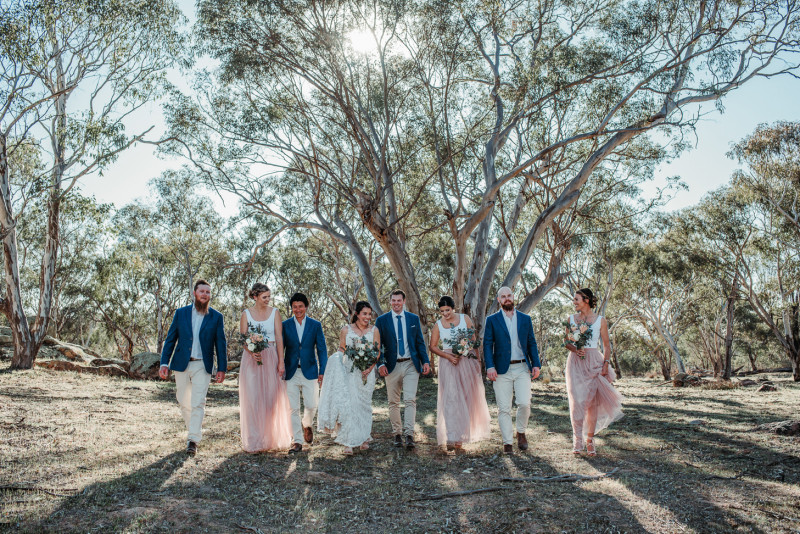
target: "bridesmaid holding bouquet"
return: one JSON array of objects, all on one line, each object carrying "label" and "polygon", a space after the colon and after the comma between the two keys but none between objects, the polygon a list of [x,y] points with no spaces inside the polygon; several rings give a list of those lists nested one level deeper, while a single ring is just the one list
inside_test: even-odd
[{"label": "bridesmaid holding bouquet", "polygon": [[[591,289],[585,288],[576,292],[573,300],[574,308],[577,313],[571,315],[566,323],[565,347],[570,351],[567,360],[565,372],[571,419],[573,430],[573,453],[580,454],[585,447],[589,456],[596,455],[594,435],[622,417],[621,395],[612,384],[616,377],[614,370],[608,366],[611,353],[607,323],[604,317],[597,315],[593,310],[597,303]],[[603,344],[603,352],[598,351],[598,344],[601,339]]]},{"label": "bridesmaid holding bouquet", "polygon": [[280,314],[276,308],[269,306],[270,290],[264,283],[255,283],[248,295],[255,300],[254,306],[242,312],[240,323],[240,331],[246,342],[241,362],[239,379],[240,419],[242,446],[245,451],[251,453],[277,449],[286,449],[293,443],[290,419],[290,408],[284,376],[285,372],[284,360],[277,355],[283,353],[282,324]]},{"label": "bridesmaid holding bouquet", "polygon": [[432,328],[430,351],[439,356],[439,378],[437,408],[437,440],[439,445],[460,449],[463,443],[474,442],[489,438],[490,418],[481,372],[480,364],[473,350],[479,346],[473,323],[467,315],[454,313],[455,301],[449,296],[443,296],[438,303],[442,317]]}]

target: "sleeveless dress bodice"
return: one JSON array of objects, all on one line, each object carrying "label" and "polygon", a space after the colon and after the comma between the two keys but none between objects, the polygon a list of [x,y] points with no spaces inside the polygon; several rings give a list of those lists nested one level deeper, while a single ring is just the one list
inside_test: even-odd
[{"label": "sleeveless dress bodice", "polygon": [[354,330],[351,325],[347,325],[348,329],[346,336],[345,341],[346,346],[352,346],[363,337],[367,338],[367,342],[371,342],[374,338],[374,332],[376,327],[374,326],[363,335],[365,336],[359,336]]},{"label": "sleeveless dress bodice", "polygon": [[455,326],[451,328],[445,328],[443,325],[443,320],[441,319],[437,322],[440,334],[440,338],[444,347],[451,350],[454,343],[452,339],[452,332],[456,330],[466,330],[467,326],[463,314],[459,314],[459,323]]},{"label": "sleeveless dress bodice", "polygon": [[275,337],[275,312],[276,308],[273,307],[269,317],[263,321],[256,321],[252,316],[249,309],[244,310],[247,316],[248,323],[260,326],[265,333],[267,338],[271,344],[275,343],[276,338]]},{"label": "sleeveless dress bodice", "polygon": [[[584,348],[597,349],[600,336],[600,329],[602,317],[598,315],[595,320],[590,326],[592,330],[592,337],[587,343]],[[570,322],[573,326],[578,325],[574,315],[570,315]]]}]

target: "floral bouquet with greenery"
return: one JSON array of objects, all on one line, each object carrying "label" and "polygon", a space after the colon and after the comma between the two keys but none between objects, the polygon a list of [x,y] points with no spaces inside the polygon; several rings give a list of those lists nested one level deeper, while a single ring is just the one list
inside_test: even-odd
[{"label": "floral bouquet with greenery", "polygon": [[[269,340],[264,329],[261,325],[255,324],[248,322],[248,332],[245,334],[241,334],[244,344],[249,352],[253,354],[259,354],[268,347]],[[261,359],[256,359],[257,365],[262,365]]]},{"label": "floral bouquet with greenery", "polygon": [[[562,346],[573,345],[579,350],[585,347],[592,338],[593,334],[592,330],[592,326],[583,321],[577,324],[573,324],[569,321],[565,321],[563,324],[567,327],[568,333],[564,340]],[[581,359],[585,359],[585,355],[580,357]]]},{"label": "floral bouquet with greenery", "polygon": [[476,336],[476,330],[473,328],[460,329],[452,330],[450,339],[451,349],[453,354],[459,357],[466,357],[474,359],[478,358],[472,350],[481,346]]},{"label": "floral bouquet with greenery", "polygon": [[359,369],[362,373],[376,362],[380,355],[380,351],[378,343],[369,340],[365,337],[361,337],[356,339],[345,348],[344,354],[352,363],[354,368]]}]

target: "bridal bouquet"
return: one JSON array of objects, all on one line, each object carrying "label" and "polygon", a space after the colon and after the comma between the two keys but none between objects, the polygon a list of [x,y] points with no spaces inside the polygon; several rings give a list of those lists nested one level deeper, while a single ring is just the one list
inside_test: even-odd
[{"label": "bridal bouquet", "polygon": [[464,329],[459,329],[451,331],[450,343],[453,354],[459,357],[465,357],[477,359],[472,350],[480,347],[480,343],[475,336],[476,332],[474,328],[468,328]]},{"label": "bridal bouquet", "polygon": [[[254,354],[258,354],[259,353],[268,347],[269,340],[262,326],[248,322],[248,332],[245,334],[241,334],[245,345],[248,351]],[[262,361],[257,358],[257,364],[262,366]]]},{"label": "bridal bouquet", "polygon": [[[577,349],[581,349],[587,345],[592,338],[592,325],[588,324],[584,321],[578,324],[573,324],[569,321],[565,321],[563,324],[569,329],[569,332],[565,338],[562,346],[565,346],[569,344],[574,345]],[[580,357],[581,359],[585,359],[585,355]]]},{"label": "bridal bouquet", "polygon": [[374,364],[380,355],[378,343],[372,341],[368,341],[366,337],[361,337],[360,339],[356,339],[353,344],[349,345],[345,348],[344,354],[352,363],[354,367],[362,372],[367,370],[373,364]]}]

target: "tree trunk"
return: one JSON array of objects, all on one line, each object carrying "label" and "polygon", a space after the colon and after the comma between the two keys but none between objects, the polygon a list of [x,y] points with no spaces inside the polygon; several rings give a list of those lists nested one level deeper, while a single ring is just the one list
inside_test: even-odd
[{"label": "tree trunk", "polygon": [[657,358],[661,369],[662,375],[665,380],[671,380],[671,368],[668,357],[664,353],[663,349],[659,348],[656,353]]},{"label": "tree trunk", "polygon": [[163,306],[160,297],[161,289],[162,283],[161,285],[162,276],[159,271],[157,274],[157,288],[154,294],[156,307],[157,335],[156,345],[158,354],[162,352],[165,336],[164,331]]},{"label": "tree trunk", "polygon": [[611,336],[610,342],[611,348],[611,358],[617,378],[622,378],[622,374],[619,363],[616,350],[616,345],[614,341],[615,331]]},{"label": "tree trunk", "polygon": [[751,365],[751,371],[755,372],[757,369],[756,359],[755,352],[754,352],[750,343],[747,343],[747,353],[749,361]]},{"label": "tree trunk", "polygon": [[352,255],[359,270],[368,301],[378,315],[383,313],[370,262],[363,250],[360,246],[350,226],[337,217],[334,222],[343,234],[334,233],[331,229],[331,233],[340,236],[340,240],[344,243]]},{"label": "tree trunk", "polygon": [[2,301],[2,311],[9,323],[14,344],[14,352],[11,365],[11,369],[30,369],[41,344],[41,340],[37,343],[31,331],[29,322],[24,310],[18,264],[18,249],[16,235],[16,220],[13,215],[11,200],[10,168],[7,156],[7,138],[0,133],[0,231],[2,235],[6,293]]},{"label": "tree trunk", "polygon": [[737,280],[735,277],[728,297],[726,318],[727,322],[725,340],[725,358],[723,378],[730,381],[732,372],[732,348],[733,334],[734,312],[735,300],[737,288]]},{"label": "tree trunk", "polygon": [[795,301],[790,307],[791,316],[789,320],[790,328],[790,334],[787,338],[787,341],[790,346],[789,356],[792,363],[793,379],[796,382],[800,382],[800,309],[795,296]]}]

